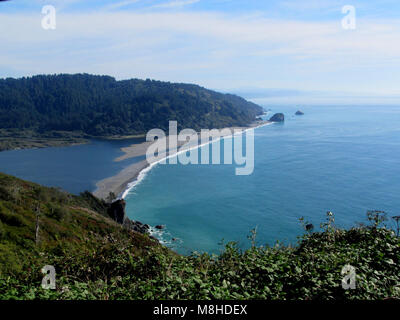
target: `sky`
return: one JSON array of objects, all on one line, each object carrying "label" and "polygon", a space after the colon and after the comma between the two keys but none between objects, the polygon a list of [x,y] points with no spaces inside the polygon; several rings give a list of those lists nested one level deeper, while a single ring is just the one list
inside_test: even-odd
[{"label": "sky", "polygon": [[[0,3],[0,78],[29,76],[39,74],[74,73],[108,74],[118,79],[141,78],[177,82],[194,83],[218,91],[236,93],[263,105],[274,104],[400,104],[400,0],[390,0],[174,0],[13,0]],[[46,29],[41,26],[46,14],[41,11],[46,4],[55,7],[55,29]],[[346,4],[355,8],[355,29],[343,29],[342,20],[349,14],[341,11]]]}]

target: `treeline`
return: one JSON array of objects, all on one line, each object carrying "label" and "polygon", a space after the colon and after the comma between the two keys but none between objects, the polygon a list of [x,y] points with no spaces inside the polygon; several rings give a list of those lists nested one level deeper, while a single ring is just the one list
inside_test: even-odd
[{"label": "treeline", "polygon": [[179,84],[150,80],[140,80],[136,79],[120,81],[116,81],[113,77],[82,74],[70,75],[63,74],[59,75],[42,75],[17,79],[9,78],[0,80],[0,127],[9,130],[31,130],[39,135],[52,131],[68,131],[81,132],[86,135],[97,136],[127,135],[144,133],[153,128],[168,129],[168,120],[177,120],[180,128],[184,127],[196,129],[207,128],[218,128],[230,126],[244,126],[253,121],[257,115],[261,114],[262,108],[235,95],[218,93],[196,85],[186,84]]}]

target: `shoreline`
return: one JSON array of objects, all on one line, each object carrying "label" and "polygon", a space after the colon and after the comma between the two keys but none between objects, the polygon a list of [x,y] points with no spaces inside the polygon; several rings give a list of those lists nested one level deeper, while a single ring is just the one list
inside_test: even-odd
[{"label": "shoreline", "polygon": [[14,138],[10,139],[8,138],[0,137],[0,152],[12,151],[19,150],[38,149],[60,147],[67,147],[79,145],[86,144],[90,143],[90,140],[86,139],[73,139],[69,140],[63,139],[46,139],[42,138],[42,139],[37,138],[27,139]]},{"label": "shoreline", "polygon": [[[218,138],[204,143],[203,144],[199,143],[194,146],[189,146],[181,150],[178,148],[187,142],[178,143],[177,149],[170,154],[168,147],[160,152],[162,156],[159,160],[149,163],[148,163],[147,159],[132,164],[120,171],[117,175],[101,180],[96,183],[96,189],[93,193],[96,197],[104,199],[111,193],[114,193],[117,197],[117,199],[124,199],[135,186],[140,183],[149,171],[155,166],[161,162],[178,155],[178,154],[202,147],[226,138],[230,138],[238,134],[242,134],[248,130],[257,128],[272,124],[274,122],[268,121],[261,122],[257,122],[247,127],[233,127],[223,128],[231,130],[231,134],[227,135],[218,136]],[[129,146],[121,149],[125,154],[115,159],[114,161],[120,161],[145,155],[148,147],[155,142],[149,142],[147,141],[142,143]],[[234,132],[234,130],[239,130],[239,132]],[[170,137],[166,137],[167,141]]]},{"label": "shoreline", "polygon": [[75,135],[72,131],[71,136],[63,137],[49,137],[37,135],[27,136],[22,136],[5,134],[0,130],[0,152],[7,151],[48,148],[55,147],[68,147],[77,145],[88,144],[93,140],[122,140],[140,138],[145,138],[146,134],[125,135],[99,136],[91,136],[86,134],[82,135]]}]

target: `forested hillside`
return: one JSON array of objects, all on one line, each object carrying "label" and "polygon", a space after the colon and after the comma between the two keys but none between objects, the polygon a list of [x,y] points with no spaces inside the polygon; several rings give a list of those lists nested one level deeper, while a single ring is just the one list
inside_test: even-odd
[{"label": "forested hillside", "polygon": [[108,136],[142,134],[153,128],[168,129],[168,120],[177,120],[180,128],[218,128],[230,126],[245,126],[254,120],[256,116],[262,112],[262,108],[235,95],[217,93],[196,85],[134,79],[130,80],[118,81],[109,76],[97,76],[85,74],[63,75],[41,75],[27,78],[15,79],[0,79],[0,127],[10,132],[28,131],[42,136],[47,133],[56,131],[63,132],[80,132],[84,135],[91,136]]}]

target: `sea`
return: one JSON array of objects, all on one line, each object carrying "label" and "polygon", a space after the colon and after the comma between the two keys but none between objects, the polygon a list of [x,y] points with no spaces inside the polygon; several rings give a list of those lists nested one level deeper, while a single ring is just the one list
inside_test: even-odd
[{"label": "sea", "polygon": [[[254,172],[249,175],[235,175],[236,164],[171,164],[158,164],[148,171],[135,186],[125,192],[126,210],[129,217],[152,226],[153,235],[166,245],[181,254],[204,253],[219,254],[227,243],[235,242],[239,248],[245,249],[252,245],[251,234],[257,245],[294,244],[305,231],[300,219],[313,224],[317,232],[328,211],[333,211],[337,227],[349,228],[367,222],[366,211],[371,210],[384,210],[388,216],[387,225],[391,223],[390,216],[400,215],[400,106],[351,106],[266,106],[267,113],[266,118],[277,112],[285,113],[285,122],[272,124],[254,129]],[[78,193],[84,190],[94,191],[96,181],[116,174],[126,166],[143,158],[130,159],[120,162],[112,161],[122,153],[120,148],[141,140],[94,140],[91,144],[65,147],[0,152],[0,171],[46,185],[59,187],[73,193]],[[299,108],[305,113],[301,117],[294,114]],[[227,140],[220,140],[221,151]],[[156,225],[164,226],[162,230],[156,229]]]}]

